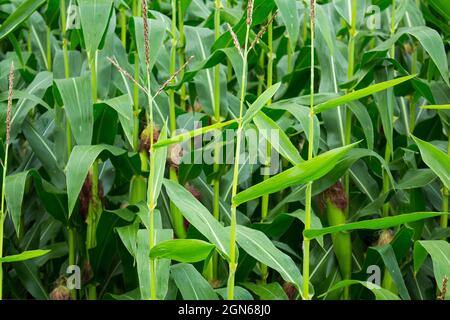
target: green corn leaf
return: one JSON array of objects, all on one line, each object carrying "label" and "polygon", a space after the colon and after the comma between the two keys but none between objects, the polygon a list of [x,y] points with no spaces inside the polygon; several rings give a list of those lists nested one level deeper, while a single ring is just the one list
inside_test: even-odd
[{"label": "green corn leaf", "polygon": [[106,151],[115,156],[123,155],[126,151],[113,146],[106,145],[82,146],[75,146],[68,161],[66,169],[67,191],[68,197],[69,217],[71,216],[77,200],[80,191],[90,168],[94,162],[102,152]]},{"label": "green corn leaf", "polygon": [[260,197],[265,194],[273,193],[289,187],[315,181],[330,172],[334,167],[356,144],[352,144],[347,146],[331,150],[312,159],[301,163],[292,168],[247,189],[239,193],[234,197],[233,201],[235,205],[239,205],[243,203]]},{"label": "green corn leaf", "polygon": [[448,190],[450,188],[450,156],[444,153],[430,143],[415,137],[412,137],[418,146],[423,160],[436,174],[441,180]]},{"label": "green corn leaf", "polygon": [[104,34],[107,28],[110,18],[113,1],[111,0],[78,0],[80,21],[83,32],[84,39],[87,53],[91,55],[97,50],[98,50]]},{"label": "green corn leaf", "polygon": [[183,299],[188,300],[218,300],[218,297],[210,285],[195,268],[192,264],[180,263],[171,266],[170,270],[172,277],[181,293]]},{"label": "green corn leaf", "polygon": [[[254,300],[252,294],[241,286],[235,286],[234,291],[234,298],[237,300]],[[218,294],[225,300],[227,299],[227,289],[226,287],[224,288],[215,289],[215,292]]]},{"label": "green corn leaf", "polygon": [[177,261],[190,263],[197,262],[207,259],[210,254],[215,247],[215,245],[201,240],[193,239],[175,239],[162,242],[153,247],[150,251],[150,258],[166,258]]},{"label": "green corn leaf", "polygon": [[422,106],[422,108],[427,109],[444,110],[450,110],[450,104],[446,104],[448,105],[426,105]]},{"label": "green corn leaf", "polygon": [[[151,278],[150,273],[150,250],[149,233],[147,229],[141,229],[137,231],[136,263],[141,295],[141,299],[150,299]],[[168,290],[170,260],[168,259],[156,259],[156,295],[158,299],[162,300],[166,295]],[[155,229],[155,243],[157,244],[161,242],[169,240],[173,237],[173,230]]]},{"label": "green corn leaf", "polygon": [[386,268],[386,272],[388,272],[399,291],[399,295],[402,299],[409,300],[411,299],[404,281],[395,253],[391,245],[387,245],[380,247],[370,247],[379,254],[383,261]]},{"label": "green corn leaf", "polygon": [[[294,166],[304,161],[299,154],[298,150],[296,148],[292,143],[289,138],[282,129],[278,126],[276,122],[260,111],[255,116],[253,120],[259,131],[270,144],[274,148],[284,157],[291,162]],[[277,135],[275,138],[272,134],[277,131]]]},{"label": "green corn leaf", "polygon": [[329,100],[323,103],[319,104],[314,107],[314,112],[317,114],[323,111],[327,110],[343,105],[352,101],[358,100],[373,94],[387,89],[409,80],[415,77],[416,75],[407,76],[387,81],[380,83],[358,90],[337,98]]},{"label": "green corn leaf", "polygon": [[297,7],[297,3],[295,1],[285,0],[274,0],[278,8],[281,19],[286,27],[290,40],[292,48],[295,48],[295,45],[298,39],[300,27],[300,17],[298,13]]},{"label": "green corn leaf", "polygon": [[[46,103],[44,104],[36,98],[42,98],[47,90],[52,84],[53,77],[52,73],[45,71],[38,73],[31,83],[29,84],[25,90],[26,94],[17,94],[20,98],[16,105],[13,109],[13,113],[11,119],[11,138],[14,138],[20,132],[21,126],[25,119],[29,113],[34,108],[39,104],[41,104],[46,107],[48,106]],[[31,98],[30,95],[36,96],[35,98]],[[14,98],[14,92],[13,95]]]},{"label": "green corn leaf", "polygon": [[275,246],[265,234],[260,231],[252,229],[239,225],[237,227],[237,242],[241,248],[254,258],[280,273],[284,280],[297,286],[297,288],[301,290],[303,281],[302,276],[297,266],[290,257],[275,247]]},{"label": "green corn leaf", "polygon": [[418,40],[425,51],[427,52],[439,71],[443,79],[447,85],[450,85],[449,78],[448,63],[445,48],[442,41],[441,35],[434,29],[424,26],[416,26],[412,27],[407,27],[401,28],[391,37],[389,39],[382,43],[372,50],[365,53],[363,57],[363,63],[367,63],[370,58],[384,55],[393,46],[394,46],[399,39],[406,34],[410,35]]},{"label": "green corn leaf", "polygon": [[[148,19],[149,33],[149,44],[151,52],[150,57],[149,65],[150,71],[156,62],[159,53],[162,48],[164,48],[164,39],[166,36],[166,31],[164,22],[160,20]],[[139,57],[139,65],[144,75],[146,71],[146,61],[144,39],[144,24],[143,18],[139,17],[134,17],[130,26],[131,32],[134,36],[136,43],[138,51]]]},{"label": "green corn leaf", "polygon": [[7,256],[0,258],[0,262],[5,263],[19,262],[28,260],[43,256],[50,252],[50,250],[32,250],[28,251],[25,251],[19,254]]},{"label": "green corn leaf", "polygon": [[163,183],[170,199],[178,208],[184,217],[202,234],[212,243],[216,245],[218,251],[225,257],[229,257],[230,234],[225,229],[199,201],[188,191],[180,185],[164,178]]},{"label": "green corn leaf", "polygon": [[249,282],[241,284],[256,295],[262,300],[289,300],[284,290],[278,282],[275,282],[267,284],[255,284]]},{"label": "green corn leaf", "polygon": [[105,105],[106,104],[116,111],[121,125],[129,144],[133,146],[133,128],[134,124],[133,111],[132,103],[128,95],[123,95],[104,101]]},{"label": "green corn leaf", "polygon": [[450,4],[448,1],[444,0],[428,0],[428,3],[441,15],[448,21],[450,21]]},{"label": "green corn leaf", "polygon": [[[33,94],[31,94],[25,91],[19,90],[14,90],[13,93],[13,99],[24,99],[32,101],[43,106],[47,109],[50,110],[51,108],[45,101]],[[8,97],[8,92],[4,92],[0,94],[0,101],[7,101]]]},{"label": "green corn leaf", "polygon": [[244,126],[253,119],[253,118],[267,103],[275,94],[280,87],[282,83],[278,83],[276,84],[275,84],[270,87],[258,97],[256,101],[252,103],[242,119],[242,125]]},{"label": "green corn leaf", "polygon": [[236,122],[236,120],[232,120],[223,122],[211,125],[212,126],[203,127],[196,129],[192,130],[188,132],[176,135],[168,139],[164,138],[160,138],[156,144],[155,142],[154,148],[156,149],[174,144],[180,143],[184,141],[206,133],[215,130],[228,126]]},{"label": "green corn leaf", "polygon": [[[450,245],[448,242],[441,240],[425,240],[421,241],[416,241],[414,245],[414,272],[417,273],[425,261],[426,257],[430,254],[433,264],[433,270],[438,287],[442,291],[444,277],[448,277],[450,273]],[[446,299],[450,299],[450,294],[447,290]]]},{"label": "green corn leaf", "polygon": [[325,293],[320,296],[323,296],[329,293],[338,289],[341,289],[351,285],[358,284],[363,286],[370,290],[375,296],[376,300],[400,300],[400,298],[389,290],[382,288],[375,284],[371,282],[366,281],[350,280],[342,280],[336,284],[330,289]]},{"label": "green corn leaf", "polygon": [[13,31],[22,23],[32,14],[39,9],[39,7],[43,5],[47,1],[43,0],[26,0],[21,3],[14,11],[0,26],[0,40],[4,38]]},{"label": "green corn leaf", "polygon": [[[152,191],[153,199],[149,202],[153,204],[153,208],[148,208],[151,209],[155,208],[157,204],[157,200],[159,196],[164,176],[165,169],[166,165],[167,153],[167,147],[163,147],[154,151],[154,154],[151,155],[151,161],[154,161],[154,168],[155,172],[154,173],[153,180],[148,184],[148,188],[153,188],[153,193]],[[166,139],[167,135],[167,130],[165,125],[161,131],[161,139]]]},{"label": "green corn leaf", "polygon": [[5,196],[8,207],[8,212],[10,213],[17,235],[21,236],[20,232],[21,228],[22,205],[23,203],[25,185],[28,177],[28,171],[24,171],[13,175],[6,176],[5,192]]},{"label": "green corn leaf", "polygon": [[138,224],[134,223],[127,226],[119,227],[115,229],[119,236],[122,242],[127,249],[130,254],[134,257],[136,257],[137,249],[137,234],[139,226]]},{"label": "green corn leaf", "polygon": [[320,229],[312,229],[304,230],[303,235],[308,238],[311,239],[328,234],[332,234],[337,232],[357,230],[365,229],[374,230],[380,230],[404,224],[422,220],[440,216],[444,215],[449,213],[431,212],[418,212],[414,213],[404,214],[393,216],[375,219],[361,221],[355,222],[334,226],[324,228]]},{"label": "green corn leaf", "polygon": [[[285,110],[294,116],[299,122],[305,134],[309,142],[310,140],[310,133],[309,127],[310,125],[309,120],[310,108],[300,104],[295,101],[281,101],[270,105],[269,108],[274,109],[278,109]],[[316,138],[314,141],[314,145],[313,152],[315,156],[319,148],[320,139],[317,138],[320,137],[320,124],[318,119],[316,115],[314,117],[313,133]]]},{"label": "green corn leaf", "polygon": [[55,82],[60,92],[64,105],[64,109],[70,124],[76,142],[81,145],[87,145],[91,144],[93,133],[93,125],[94,121],[93,114],[93,105],[91,84],[91,80],[89,76],[66,79],[57,79]]}]

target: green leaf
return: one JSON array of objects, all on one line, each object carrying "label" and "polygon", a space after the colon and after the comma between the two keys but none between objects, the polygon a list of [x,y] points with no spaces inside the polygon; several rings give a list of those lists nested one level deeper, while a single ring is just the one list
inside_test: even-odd
[{"label": "green leaf", "polygon": [[267,284],[256,284],[247,282],[242,284],[245,287],[251,291],[256,295],[262,300],[289,300],[284,290],[278,282],[275,282]]},{"label": "green leaf", "polygon": [[120,227],[116,228],[116,230],[122,242],[132,256],[136,257],[137,249],[137,234],[139,226],[136,222],[127,226]]},{"label": "green leaf", "polygon": [[210,285],[195,268],[192,264],[180,263],[175,265],[172,265],[170,269],[172,277],[180,291],[182,296],[184,300],[218,300],[218,297]]},{"label": "green leaf", "polygon": [[323,111],[328,110],[365,97],[373,94],[387,89],[409,80],[415,77],[416,75],[407,76],[387,81],[380,83],[358,90],[337,98],[329,100],[323,103],[318,104],[314,108],[314,112],[317,114]]},{"label": "green leaf", "polygon": [[[45,101],[33,94],[31,94],[25,91],[19,90],[15,90],[14,89],[12,98],[15,99],[20,99],[29,100],[34,102],[43,106],[47,109],[50,110],[51,108]],[[8,92],[4,92],[0,94],[0,101],[7,101],[9,93]],[[49,73],[46,74],[50,75]]]},{"label": "green leaf", "polygon": [[374,131],[372,121],[366,107],[361,103],[354,101],[350,103],[349,102],[348,106],[359,122],[364,133],[366,140],[368,149],[373,149],[374,143]]},{"label": "green leaf", "polygon": [[212,243],[216,245],[218,251],[225,257],[229,257],[230,234],[225,229],[212,215],[193,195],[182,186],[174,182],[167,179],[164,179],[163,183],[170,199],[177,207],[185,218],[204,236]]},{"label": "green leaf", "polygon": [[242,125],[244,126],[253,119],[253,118],[267,103],[275,94],[280,87],[282,82],[278,82],[280,83],[275,84],[270,87],[259,96],[256,101],[252,103],[242,119]]},{"label": "green leaf", "polygon": [[25,251],[19,254],[7,256],[0,258],[0,262],[2,263],[6,263],[19,262],[28,260],[43,256],[50,252],[50,250],[31,250],[29,251]]},{"label": "green leaf", "polygon": [[443,110],[450,110],[450,104],[446,104],[448,105],[425,105],[420,108],[428,109]]},{"label": "green leaf", "polygon": [[436,174],[441,180],[448,190],[450,188],[450,157],[441,151],[430,143],[422,140],[413,136],[412,137],[418,146],[423,160]]},{"label": "green leaf", "polygon": [[184,141],[195,137],[199,135],[202,135],[208,132],[222,128],[227,126],[236,122],[236,120],[229,120],[231,121],[221,122],[213,125],[192,130],[188,132],[176,135],[168,139],[159,138],[157,143],[155,143],[154,148],[157,149],[166,146],[179,143]]},{"label": "green leaf", "polygon": [[64,194],[62,192],[42,178],[36,170],[32,169],[26,171],[20,172],[6,177],[5,195],[8,211],[11,215],[14,227],[18,236],[22,236],[20,233],[22,220],[21,217],[26,185],[28,177],[31,176],[33,180],[35,189],[46,211],[52,215],[56,219],[64,223],[67,223],[67,209],[65,205],[67,201]]},{"label": "green leaf", "polygon": [[329,290],[325,293],[320,296],[323,296],[333,291],[346,287],[350,285],[359,284],[365,287],[371,291],[375,296],[376,300],[400,300],[400,298],[396,295],[391,292],[390,291],[380,287],[377,285],[371,282],[366,281],[350,280],[342,280],[336,284]]},{"label": "green leaf", "polygon": [[[150,299],[151,278],[150,275],[150,265],[151,261],[149,256],[150,252],[149,231],[146,229],[139,229],[137,235],[137,241],[136,262],[139,281],[139,285],[141,293],[141,299]],[[156,259],[156,295],[159,300],[163,300],[167,293],[170,269],[170,259]],[[169,240],[173,237],[173,230],[155,229],[155,243],[157,244],[161,242]]]},{"label": "green leaf", "polygon": [[113,0],[78,0],[79,10],[79,16],[83,33],[86,49],[89,55],[93,55],[97,49],[99,49],[100,44],[109,22]]},{"label": "green leaf", "polygon": [[320,229],[312,229],[304,230],[303,235],[308,238],[311,239],[328,234],[332,234],[337,232],[346,231],[365,229],[374,230],[378,230],[385,229],[403,224],[422,220],[444,215],[449,213],[431,212],[418,212],[416,213],[403,214],[399,215],[381,218],[355,222],[339,225],[324,228]]},{"label": "green leaf", "polygon": [[17,274],[18,279],[19,279],[23,286],[35,299],[40,300],[44,300],[48,299],[48,287],[44,286],[41,280],[39,273],[39,269],[36,264],[32,261],[24,261],[20,262],[14,263],[14,269]]},{"label": "green leaf", "polygon": [[47,1],[43,0],[26,0],[21,3],[18,7],[14,9],[13,13],[1,24],[0,29],[0,40],[7,36],[11,32],[13,31],[41,6]]},{"label": "green leaf", "polygon": [[93,163],[102,152],[107,151],[114,156],[118,156],[126,152],[125,151],[116,147],[107,145],[96,145],[92,146],[85,145],[81,146],[75,146],[70,156],[66,169],[67,190],[68,198],[69,217],[70,217],[75,206],[77,199],[89,170]]},{"label": "green leaf", "polygon": [[[205,69],[208,69],[222,62],[226,58],[228,58],[234,70],[235,74],[242,74],[243,65],[241,56],[238,51],[235,47],[230,47],[228,48],[218,49],[213,52],[209,57],[209,58],[197,66],[193,67],[186,72],[180,82],[175,85],[174,88],[179,89],[183,83],[191,81],[199,72]],[[242,85],[241,81],[241,77],[237,77],[238,82],[240,87]]]},{"label": "green leaf", "polygon": [[[310,126],[309,120],[310,108],[300,104],[296,102],[285,102],[281,101],[273,104],[267,107],[274,109],[278,109],[285,110],[294,116],[299,122],[305,134],[309,142],[310,140],[310,135],[309,124]],[[314,119],[313,131],[315,139],[314,140],[314,146],[313,150],[315,156],[319,148],[320,136],[320,124],[318,119],[315,114]]]},{"label": "green leaf", "polygon": [[379,54],[387,52],[403,35],[408,34],[417,39],[433,61],[447,85],[450,85],[449,78],[449,68],[445,48],[440,34],[434,29],[424,26],[417,26],[415,27],[410,27],[400,28],[397,33],[384,42],[379,45],[371,51],[366,52],[363,58],[363,64],[367,62],[367,56],[369,59],[373,56],[379,56]]},{"label": "green leaf", "polygon": [[93,105],[91,84],[91,80],[89,76],[83,76],[69,79],[56,79],[55,82],[60,92],[64,105],[64,109],[70,124],[73,135],[77,144],[83,145],[87,145],[91,144],[93,132]]},{"label": "green leaf", "polygon": [[[416,241],[414,245],[414,272],[417,273],[425,261],[426,257],[430,254],[433,264],[433,270],[438,287],[442,291],[444,277],[448,277],[450,273],[450,244],[443,240],[424,240],[422,241]],[[447,290],[446,299],[450,299],[450,294]]]},{"label": "green leaf", "polygon": [[[152,193],[148,192],[149,196],[151,193],[153,197],[149,203],[153,204],[153,208],[149,208],[149,210],[156,208],[158,198],[160,193],[165,171],[167,155],[167,147],[163,147],[156,150],[151,155],[151,161],[154,161],[154,170],[153,181],[148,182],[148,188],[153,188]],[[162,130],[160,136],[162,140],[166,139],[167,135],[167,130],[165,125]],[[151,173],[149,179],[152,179]]]},{"label": "green leaf", "polygon": [[215,245],[201,240],[193,239],[175,239],[162,242],[153,247],[150,252],[150,258],[166,258],[181,262],[186,262],[190,263],[202,261],[208,258],[212,251],[215,247]]},{"label": "green leaf", "polygon": [[22,204],[23,202],[25,185],[27,180],[28,175],[29,171],[25,171],[16,174],[7,176],[5,186],[5,196],[7,204],[7,209],[10,214],[18,237],[20,237],[22,208]]},{"label": "green leaf", "polygon": [[[54,143],[48,139],[44,135],[48,128],[48,127],[38,129],[38,125],[27,119],[23,124],[22,129],[24,135],[31,147],[36,157],[37,157],[55,185],[63,187],[65,184],[65,176],[62,167],[58,162],[57,154],[56,156],[55,152],[56,148]],[[52,112],[51,116],[55,115]]]},{"label": "green leaf", "polygon": [[407,289],[399,266],[397,260],[395,253],[391,245],[387,245],[380,247],[372,247],[372,249],[378,252],[382,259],[386,267],[386,272],[388,272],[392,278],[395,284],[398,289],[400,297],[404,299],[410,300],[411,299]]},{"label": "green leaf", "polygon": [[275,246],[267,236],[260,231],[252,229],[239,225],[237,227],[237,242],[241,248],[249,254],[249,255],[273,269],[279,272],[284,280],[297,286],[297,288],[301,290],[303,281],[302,276],[297,266],[290,257],[275,247]]},{"label": "green leaf", "polygon": [[[304,224],[305,224],[306,214],[304,210],[300,209],[297,210],[291,213],[287,213],[286,215],[293,217],[299,220]],[[316,229],[320,229],[322,228],[322,224],[320,219],[315,213],[311,213],[311,228]],[[324,248],[323,237],[319,237],[317,238],[316,238],[319,244]]]},{"label": "green leaf", "polygon": [[[304,161],[301,157],[296,147],[292,143],[289,138],[282,129],[278,126],[276,122],[260,111],[255,116],[253,120],[259,131],[264,137],[271,145],[276,150],[284,157],[290,162],[294,165],[296,165]],[[277,131],[277,136],[272,134]]]},{"label": "green leaf", "polygon": [[[163,42],[166,36],[165,24],[160,20],[148,19],[149,34],[148,32],[150,51],[151,51],[149,65],[150,70],[152,69],[158,57],[160,50],[165,47]],[[134,35],[139,55],[139,65],[142,71],[145,75],[146,69],[144,37],[144,24],[143,18],[139,17],[133,17],[131,27],[131,31]]]},{"label": "green leaf", "polygon": [[[41,103],[39,100],[33,99],[28,96],[32,95],[38,98],[42,97],[50,86],[52,85],[52,81],[53,77],[52,73],[44,71],[37,74],[33,80],[24,91],[26,92],[26,96],[20,97],[20,99],[13,110],[13,113],[11,119],[11,138],[14,138],[20,131],[23,122],[31,110],[37,105]],[[47,106],[44,103],[43,106]]]},{"label": "green leaf", "polygon": [[296,1],[286,0],[274,0],[277,6],[280,14],[281,19],[286,27],[287,32],[289,36],[292,48],[295,48],[299,33],[300,27],[300,20],[297,8],[297,4]]},{"label": "green leaf", "polygon": [[427,185],[437,178],[436,174],[430,169],[409,169],[405,174],[396,187],[396,189],[401,190],[408,189],[419,188],[423,187]]},{"label": "green leaf", "polygon": [[307,161],[305,161],[277,175],[251,187],[239,193],[234,197],[233,201],[235,205],[239,205],[243,203],[260,197],[265,194],[273,193],[289,187],[314,181],[325,175],[332,170],[335,166],[350,150],[356,146],[356,144],[352,144],[347,146],[335,149],[327,152]]},{"label": "green leaf", "polygon": [[433,8],[434,9],[448,21],[450,21],[450,3],[446,0],[428,0],[428,2]]},{"label": "green leaf", "polygon": [[128,95],[123,95],[104,101],[105,105],[106,104],[116,111],[118,115],[119,119],[121,125],[128,142],[132,147],[133,143],[133,129],[134,125],[133,108],[133,104]]},{"label": "green leaf", "polygon": [[[252,294],[245,289],[239,286],[235,286],[234,289],[234,298],[237,300],[254,300]],[[215,289],[216,293],[220,295],[224,300],[227,300],[227,288],[218,288],[220,289]]]}]

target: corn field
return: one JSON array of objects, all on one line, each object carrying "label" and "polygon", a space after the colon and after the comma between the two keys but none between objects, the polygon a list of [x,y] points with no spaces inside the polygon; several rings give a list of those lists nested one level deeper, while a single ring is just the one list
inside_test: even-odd
[{"label": "corn field", "polygon": [[449,300],[450,254],[450,229],[448,225],[450,178],[450,0],[0,0],[0,152],[2,176],[0,220],[0,299],[81,300]]}]

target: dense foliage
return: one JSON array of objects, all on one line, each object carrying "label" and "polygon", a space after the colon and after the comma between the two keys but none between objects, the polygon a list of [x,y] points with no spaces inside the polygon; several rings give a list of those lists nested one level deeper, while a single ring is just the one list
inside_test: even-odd
[{"label": "dense foliage", "polygon": [[0,157],[2,161],[2,195],[0,217],[0,299],[18,299],[450,299],[447,283],[450,272],[450,231],[448,224],[450,178],[450,1],[441,0],[183,0],[0,0]]}]

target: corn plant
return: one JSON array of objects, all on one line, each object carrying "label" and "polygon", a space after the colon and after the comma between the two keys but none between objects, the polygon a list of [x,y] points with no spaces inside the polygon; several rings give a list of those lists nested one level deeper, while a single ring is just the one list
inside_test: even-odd
[{"label": "corn plant", "polygon": [[0,299],[94,300],[98,299],[199,300],[347,300],[450,299],[447,283],[450,276],[450,230],[448,224],[450,179],[450,87],[449,72],[450,46],[449,1],[436,0],[309,0],[95,0],[0,0],[0,157],[2,165],[0,211]]}]

